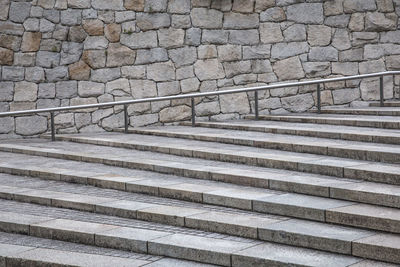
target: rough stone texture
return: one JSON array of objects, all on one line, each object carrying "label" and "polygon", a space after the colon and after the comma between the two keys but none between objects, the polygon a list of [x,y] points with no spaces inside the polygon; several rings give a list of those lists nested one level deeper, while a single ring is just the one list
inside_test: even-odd
[{"label": "rough stone texture", "polygon": [[3,65],[13,65],[14,57],[14,52],[11,50],[3,48],[0,48],[0,64]]},{"label": "rough stone texture", "polygon": [[359,12],[372,11],[376,9],[376,4],[374,0],[344,0],[343,4],[344,8],[344,12],[348,13]]},{"label": "rough stone texture", "polygon": [[161,47],[172,48],[182,46],[184,42],[184,38],[185,32],[181,29],[176,29],[170,28],[168,29],[163,29],[159,30],[158,35],[159,44]]},{"label": "rough stone texture", "polygon": [[156,63],[152,64],[147,67],[147,78],[156,81],[170,81],[175,79],[175,73],[174,66],[172,62],[167,62],[165,63]]},{"label": "rough stone texture", "polygon": [[37,32],[25,32],[22,39],[21,50],[23,52],[34,52],[39,50],[42,34],[43,33]]},{"label": "rough stone texture", "polygon": [[124,0],[124,7],[129,10],[139,11],[143,11],[144,9],[144,4],[145,0]]},{"label": "rough stone texture", "polygon": [[288,6],[287,11],[287,19],[290,21],[294,21],[298,23],[303,23],[318,24],[322,23],[324,19],[323,14],[323,8],[321,3],[303,3],[301,4],[296,4]]},{"label": "rough stone texture", "polygon": [[273,68],[276,74],[280,80],[284,80],[299,79],[304,77],[305,75],[300,61],[298,57],[291,57],[293,58],[284,59],[277,62],[273,65]]},{"label": "rough stone texture", "polygon": [[16,2],[12,1],[9,10],[9,19],[14,22],[21,23],[28,17],[30,13],[31,3],[27,2]]},{"label": "rough stone texture", "polygon": [[397,26],[398,17],[397,15],[393,13],[389,14],[377,13],[367,13],[365,17],[365,30],[370,31],[383,31],[396,30]]},{"label": "rough stone texture", "polygon": [[101,68],[105,67],[106,63],[106,55],[105,50],[86,50],[83,52],[82,59],[83,61],[92,68],[94,69]]},{"label": "rough stone texture", "polygon": [[222,28],[223,13],[219,11],[211,9],[199,8],[193,8],[191,12],[191,17],[193,26],[206,29],[209,28],[213,29],[214,28]]},{"label": "rough stone texture", "polygon": [[136,33],[128,34],[122,34],[121,36],[120,43],[124,45],[129,47],[133,49],[148,48],[158,47],[157,46],[157,33],[153,31],[149,31],[145,32]]},{"label": "rough stone texture", "polygon": [[246,114],[250,112],[250,108],[248,99],[246,93],[238,93],[240,94],[225,95],[221,95],[220,98],[220,103],[221,111],[224,113],[233,113]]},{"label": "rough stone texture", "polygon": [[294,96],[284,97],[281,99],[282,105],[285,109],[294,112],[303,112],[309,109],[314,106],[314,100],[311,94],[305,94],[303,95],[298,95]]},{"label": "rough stone texture", "polygon": [[224,70],[221,63],[216,59],[210,59],[208,60],[198,60],[194,65],[194,70],[196,75],[200,81],[214,79],[218,79],[223,78],[225,77]]},{"label": "rough stone texture", "polygon": [[124,46],[117,43],[113,44],[110,44],[107,50],[107,59],[106,66],[108,67],[112,67],[128,65],[133,65],[135,61],[136,56],[136,52],[133,50],[125,46]]},{"label": "rough stone texture", "polygon": [[95,35],[95,36],[104,34],[104,24],[101,20],[95,19],[91,19],[89,20],[85,20],[83,23],[83,27],[85,31],[86,31],[88,35]]},{"label": "rough stone texture", "polygon": [[108,40],[108,41],[113,42],[118,42],[120,39],[121,30],[121,26],[119,24],[113,23],[105,26],[104,32],[105,36]]},{"label": "rough stone texture", "polygon": [[104,84],[102,83],[98,83],[87,81],[82,81],[78,83],[78,95],[81,97],[88,97],[99,96],[103,94],[104,94],[105,88]]},{"label": "rough stone texture", "polygon": [[171,20],[168,14],[162,13],[142,13],[137,15],[137,25],[140,29],[144,31],[148,30],[157,29],[170,26]]},{"label": "rough stone texture", "polygon": [[36,115],[37,116],[19,117],[15,118],[15,123],[16,133],[25,136],[35,135],[43,133],[47,131],[47,118],[45,117],[40,116]]},{"label": "rough stone texture", "polygon": [[14,92],[14,101],[24,102],[25,101],[32,102],[36,100],[37,98],[38,91],[38,87],[36,83],[21,81],[23,82],[19,82],[15,83]]},{"label": "rough stone texture", "polygon": [[11,101],[13,100],[14,88],[14,83],[10,82],[0,82],[0,101]]},{"label": "rough stone texture", "polygon": [[308,43],[312,46],[326,46],[330,44],[331,40],[332,33],[332,29],[330,27],[322,25],[311,25],[309,26],[308,27],[308,40],[307,38]]},{"label": "rough stone texture", "polygon": [[279,24],[275,23],[263,23],[261,24],[260,25],[260,36],[261,42],[266,43],[276,43],[284,41],[281,29]]},{"label": "rough stone texture", "polygon": [[90,76],[90,67],[83,61],[79,61],[69,66],[69,75],[71,79],[76,80],[88,80]]}]

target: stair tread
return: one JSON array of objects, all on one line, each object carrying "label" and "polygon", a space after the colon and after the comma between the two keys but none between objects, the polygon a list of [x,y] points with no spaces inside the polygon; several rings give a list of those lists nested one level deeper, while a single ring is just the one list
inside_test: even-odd
[{"label": "stair tread", "polygon": [[[377,181],[373,179],[383,180],[386,183],[399,183],[397,176],[400,174],[400,166],[392,164],[377,162],[371,162],[363,160],[347,159],[329,156],[276,150],[250,147],[245,147],[237,145],[224,144],[192,140],[184,140],[164,137],[136,135],[124,135],[113,133],[86,136],[84,135],[62,135],[60,138],[82,143],[88,142],[92,143],[115,146],[135,146],[141,149],[150,150],[169,154],[177,153],[181,155],[198,158],[205,158],[209,159],[210,155],[215,159],[237,163],[244,163],[254,165],[299,171],[310,172],[321,174],[328,174],[332,176],[353,178],[360,179],[359,172],[363,172],[363,179]],[[109,148],[100,148],[93,146],[90,148],[85,144],[86,154],[99,155],[98,151],[101,150],[103,154],[107,151],[111,155]],[[33,143],[29,146],[46,146],[49,148],[59,150],[66,150],[63,143],[43,144]],[[0,148],[5,147],[16,147],[19,145],[11,144],[1,144]],[[121,150],[113,155],[126,155],[128,152]],[[183,163],[189,158],[182,158]],[[72,144],[69,144],[68,150],[72,148]],[[130,151],[130,153],[139,153],[136,151]],[[322,166],[326,166],[326,168],[319,168]]]},{"label": "stair tread", "polygon": [[[44,265],[47,264],[58,264],[72,266],[99,267],[114,266],[151,266],[152,261],[139,259],[127,258],[115,256],[102,255],[78,252],[74,251],[67,251],[61,248],[59,249],[40,248],[36,247],[38,242],[36,239],[35,246],[16,245],[0,243],[0,258],[7,258],[7,266],[17,265],[23,263],[26,267],[28,263],[37,262]],[[16,234],[13,238],[17,238]]]},{"label": "stair tread", "polygon": [[210,141],[217,142],[221,139],[224,138],[228,139],[258,142],[273,142],[291,145],[300,145],[320,147],[324,148],[329,147],[345,147],[351,149],[356,149],[366,151],[372,151],[394,153],[400,153],[400,145],[386,144],[377,144],[373,143],[331,139],[301,136],[294,136],[279,134],[252,132],[247,132],[232,130],[195,127],[181,126],[161,126],[157,127],[135,128],[128,129],[131,133],[142,134],[163,134],[161,136],[181,138],[186,136],[195,138],[208,137]]},{"label": "stair tread", "polygon": [[351,120],[365,121],[392,122],[400,122],[400,118],[397,116],[380,116],[366,115],[362,115],[356,114],[358,115],[346,114],[326,114],[304,113],[290,113],[292,114],[276,115],[260,115],[260,117],[273,117],[278,118],[282,117],[283,118],[287,117],[292,118],[306,118],[321,119],[325,119],[344,120],[342,121]]},{"label": "stair tread", "polygon": [[[259,157],[271,156],[287,158],[303,162],[309,159],[316,160],[329,159],[333,161],[348,161],[350,165],[356,165],[365,164],[366,161],[347,159],[322,155],[316,155],[309,153],[303,153],[288,151],[278,151],[274,149],[251,147],[232,144],[224,144],[216,142],[210,142],[195,140],[191,140],[169,137],[145,135],[134,134],[124,135],[113,133],[108,133],[104,134],[95,134],[87,135],[83,134],[75,135],[60,135],[59,138],[67,138],[68,142],[72,137],[75,140],[93,140],[115,142],[130,144],[136,144],[169,147],[177,149],[181,148],[186,149],[192,148],[193,150],[206,151],[210,151],[215,150],[216,152],[241,154],[251,153]],[[311,145],[318,141],[316,145],[338,147],[353,147],[356,149],[378,151],[379,147],[394,153],[400,153],[400,146],[381,144],[368,144],[360,142],[346,141],[337,141],[325,140],[317,138],[311,139],[302,139],[297,143]],[[285,142],[292,142],[293,138],[284,136],[273,136],[271,140]],[[266,139],[268,140],[269,135]]]},{"label": "stair tread", "polygon": [[[337,208],[349,206],[362,207],[364,210],[363,216],[381,219],[391,219],[395,221],[400,221],[400,211],[397,209],[393,209],[368,205],[361,205],[357,206],[357,203],[295,194],[262,189],[256,190],[252,188],[241,187],[240,189],[233,187],[227,189],[225,184],[213,182],[203,181],[209,185],[202,193],[202,201],[207,203],[214,204],[226,203],[231,200],[230,206],[234,208],[235,202],[241,201],[249,205],[249,209],[252,209],[251,202],[256,202],[252,205],[261,205],[265,203],[294,206],[300,209],[320,210],[324,211],[335,210]],[[4,186],[0,186],[0,192],[4,194],[8,192],[17,196],[24,195],[51,199],[44,203],[50,203],[52,199],[86,203],[101,206],[116,200],[121,200],[138,199],[134,193],[131,197],[130,193],[115,191],[111,192],[102,189],[56,181],[49,182],[44,180],[38,180],[21,177],[17,179],[13,176],[4,174],[0,176],[0,183]],[[172,208],[173,215],[188,216],[205,212],[216,211],[219,209],[205,207],[194,203],[190,205],[184,205],[190,209],[183,208],[178,213]],[[177,187],[171,186],[170,189],[174,190],[183,191],[187,194],[192,194],[200,191],[195,189],[199,185],[187,183],[177,184]],[[160,200],[149,197],[147,199],[143,197],[145,203],[154,203],[154,199],[157,205],[150,205],[150,207],[142,206],[144,210],[149,209],[153,212],[167,212],[164,208],[159,206]],[[285,220],[285,218],[275,217],[265,217],[267,222],[281,220]],[[357,208],[346,213],[359,215]],[[220,198],[217,202],[212,202],[215,197]],[[321,220],[319,217],[309,217],[312,219]],[[77,196],[76,192],[84,192]],[[139,206],[133,205],[137,210]],[[287,214],[280,214],[290,216],[290,212]],[[110,196],[116,199],[110,200]],[[160,190],[165,187],[159,186]],[[112,204],[111,207],[119,204]],[[239,208],[244,204],[240,203]],[[226,200],[221,200],[221,198],[226,198]],[[170,205],[170,203],[160,203]],[[244,210],[248,207],[244,205]],[[257,217],[258,215],[250,214]],[[221,208],[220,211],[225,212]]]},{"label": "stair tread", "polygon": [[[185,159],[188,163],[181,163],[181,157],[171,156],[168,160],[170,161],[165,161],[165,154],[163,160],[167,165],[171,165],[188,168],[190,170],[204,170],[218,174],[251,177],[262,180],[269,181],[270,187],[279,189],[279,187],[274,187],[274,183],[288,183],[297,186],[301,185],[309,187],[312,193],[327,197],[331,195],[340,199],[353,200],[357,201],[359,200],[355,195],[351,198],[350,193],[358,190],[364,193],[369,193],[375,196],[380,195],[387,195],[387,199],[390,199],[395,207],[399,207],[400,186],[359,181],[333,177],[282,170],[276,170],[252,166],[240,165],[236,165],[229,163],[203,160]],[[165,186],[177,184],[188,183],[199,185],[208,185],[214,188],[218,183],[214,181],[200,180],[159,174],[154,172],[136,170],[83,162],[77,162],[69,160],[49,158],[45,159],[41,157],[0,152],[0,157],[2,160],[0,167],[5,168],[15,168],[21,170],[39,171],[43,173],[50,172],[58,175],[63,174],[80,175],[84,177],[103,176],[101,179],[107,179],[107,175],[110,181],[118,181],[118,177],[130,177],[131,184],[139,184],[157,187],[161,185]],[[139,152],[138,158],[142,161],[156,158],[157,153],[151,153]],[[109,155],[118,154],[121,149],[117,148],[110,150]],[[21,159],[24,161],[24,167],[20,166]],[[230,188],[239,188],[239,186],[229,185]],[[162,162],[156,162],[153,164],[162,164]],[[227,184],[222,185],[226,188]],[[126,179],[122,178],[127,183]],[[317,193],[316,188],[319,189]]]},{"label": "stair tread", "polygon": [[[184,251],[190,249],[198,252],[191,256],[203,262],[230,265],[230,257],[235,256],[239,260],[246,260],[239,256],[246,256],[256,260],[260,255],[253,255],[244,251],[246,249],[253,248],[271,251],[270,257],[268,252],[261,257],[267,260],[272,260],[283,263],[297,263],[301,261],[304,264],[315,265],[322,262],[336,266],[347,266],[362,261],[362,259],[328,252],[323,252],[310,249],[295,247],[267,242],[258,241],[249,243],[241,241],[237,241],[226,239],[220,239],[212,237],[196,236],[178,233],[169,234],[158,237],[151,236],[145,237],[141,240],[134,235],[128,235],[135,229],[124,227],[118,227],[102,223],[85,222],[67,219],[54,219],[43,223],[29,224],[31,229],[31,235],[38,235],[41,237],[54,237],[58,240],[61,236],[54,233],[62,231],[65,239],[68,235],[79,236],[83,241],[85,236],[96,235],[96,241],[88,241],[93,242],[100,243],[112,240],[124,240],[133,242],[138,241],[143,241],[147,243],[147,249],[149,253],[180,258],[187,258],[191,254]],[[14,217],[14,224],[20,224],[22,215],[19,218],[16,213]],[[11,215],[8,213],[0,217],[0,222],[5,215]],[[212,259],[203,257],[213,255]],[[212,248],[208,245],[212,243]]]}]

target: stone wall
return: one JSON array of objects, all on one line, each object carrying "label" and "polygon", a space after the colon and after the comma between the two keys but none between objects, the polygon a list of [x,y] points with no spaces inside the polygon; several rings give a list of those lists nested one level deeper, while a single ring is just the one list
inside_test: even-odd
[{"label": "stone wall", "polygon": [[[400,69],[400,32],[399,28],[400,0],[309,0],[305,1],[291,0],[48,0],[16,1],[0,0],[0,57],[1,71],[0,94],[0,111],[6,111],[75,105],[187,93],[212,91],[258,84],[357,74]],[[54,118],[59,132],[79,132],[98,131],[123,126],[122,107],[59,114]],[[277,89],[260,93],[260,114],[306,111],[315,106],[315,85],[305,87]],[[253,95],[237,94],[196,100],[196,114],[200,120],[216,120],[236,118],[253,111]],[[190,103],[185,100],[133,105],[129,107],[130,125],[138,126],[182,120],[190,117]],[[378,98],[378,80],[368,80],[325,84],[322,94],[323,105],[340,105]],[[48,129],[48,115],[0,119],[0,134],[25,136],[43,133]],[[385,98],[397,97],[399,78],[386,77],[385,82]]]}]

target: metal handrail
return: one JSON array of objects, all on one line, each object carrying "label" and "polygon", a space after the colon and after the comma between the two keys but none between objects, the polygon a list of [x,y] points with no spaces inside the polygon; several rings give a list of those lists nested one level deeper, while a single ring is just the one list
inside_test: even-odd
[{"label": "metal handrail", "polygon": [[317,84],[317,103],[318,113],[321,113],[321,102],[320,85],[325,83],[343,81],[361,79],[367,78],[380,77],[380,104],[382,107],[384,102],[383,85],[383,77],[391,75],[400,75],[400,71],[385,71],[387,72],[382,72],[358,75],[322,79],[296,82],[282,83],[273,84],[269,85],[227,90],[199,93],[186,94],[171,96],[155,97],[111,102],[63,107],[49,108],[8,112],[1,112],[0,117],[16,116],[32,114],[45,113],[49,112],[51,115],[51,124],[52,140],[55,140],[54,112],[63,111],[108,107],[113,106],[124,105],[124,112],[125,132],[128,132],[128,121],[127,106],[131,104],[150,102],[191,98],[192,114],[191,113],[192,126],[195,126],[195,107],[194,98],[199,97],[233,94],[247,92],[255,92],[255,118],[258,119],[258,91],[263,90],[310,85]]}]

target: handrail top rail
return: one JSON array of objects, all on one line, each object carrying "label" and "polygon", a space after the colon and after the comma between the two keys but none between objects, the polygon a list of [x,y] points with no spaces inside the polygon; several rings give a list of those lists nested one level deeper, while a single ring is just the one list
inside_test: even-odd
[{"label": "handrail top rail", "polygon": [[156,97],[137,99],[102,103],[81,105],[62,107],[38,109],[7,112],[1,112],[0,117],[15,116],[41,113],[73,110],[84,109],[108,107],[120,105],[125,105],[149,102],[153,102],[169,100],[191,98],[239,93],[256,91],[280,88],[289,87],[317,84],[358,79],[369,78],[400,74],[400,71],[384,71],[386,72],[381,72],[357,75],[322,79],[283,83],[276,83],[268,85],[259,86],[237,89],[233,89],[200,93],[185,94],[170,96]]}]

